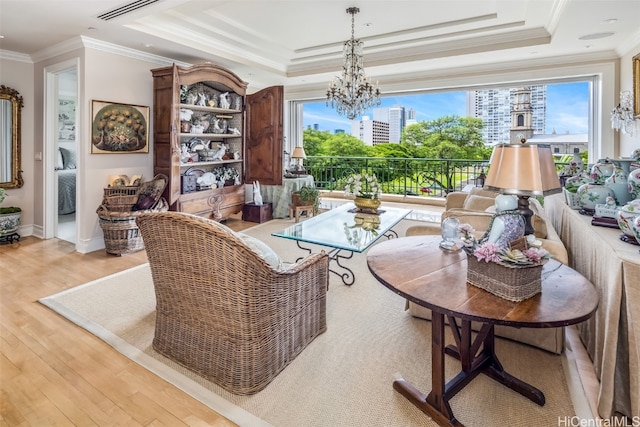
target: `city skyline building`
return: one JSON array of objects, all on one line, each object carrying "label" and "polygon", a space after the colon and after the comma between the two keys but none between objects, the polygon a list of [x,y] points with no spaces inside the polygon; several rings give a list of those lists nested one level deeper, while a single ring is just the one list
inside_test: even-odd
[{"label": "city skyline building", "polygon": [[385,143],[389,142],[389,123],[376,120],[372,120],[367,116],[363,116],[361,121],[352,121],[351,135],[363,141],[366,145],[373,146],[381,143]]},{"label": "city skyline building", "polygon": [[[483,137],[485,143],[492,145],[499,143],[509,143],[511,136],[511,106],[515,100],[517,88],[498,88],[494,89],[475,90],[467,92],[467,116],[481,118],[484,124]],[[533,134],[544,134],[546,125],[546,97],[547,89],[546,85],[534,85],[529,87],[530,93],[530,104],[532,113],[531,126]]]}]

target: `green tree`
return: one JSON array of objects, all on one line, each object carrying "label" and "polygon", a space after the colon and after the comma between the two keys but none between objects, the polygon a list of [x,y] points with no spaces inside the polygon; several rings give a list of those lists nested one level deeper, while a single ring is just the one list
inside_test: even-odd
[{"label": "green tree", "polygon": [[434,120],[421,122],[408,126],[403,133],[402,142],[412,145],[422,147],[418,151],[421,157],[449,159],[481,159],[486,158],[486,152],[482,135],[484,124],[481,119],[471,117],[445,116]]},{"label": "green tree", "polygon": [[375,157],[387,157],[404,158],[408,158],[413,156],[413,151],[408,144],[386,143],[381,143],[383,144],[378,144],[372,147],[370,151],[372,152]]},{"label": "green tree", "polygon": [[325,131],[320,131],[309,128],[304,130],[303,135],[303,145],[306,155],[311,156],[318,156],[323,154],[320,154],[325,140],[332,136],[330,133]]}]

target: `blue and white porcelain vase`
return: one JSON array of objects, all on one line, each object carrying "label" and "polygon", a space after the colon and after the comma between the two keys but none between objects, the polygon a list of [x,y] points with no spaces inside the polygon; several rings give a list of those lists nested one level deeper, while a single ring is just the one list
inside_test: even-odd
[{"label": "blue and white porcelain vase", "polygon": [[614,165],[613,173],[605,181],[605,186],[609,188],[613,191],[616,202],[620,206],[624,205],[631,199],[630,194],[628,188],[628,177],[623,168],[617,165]]}]

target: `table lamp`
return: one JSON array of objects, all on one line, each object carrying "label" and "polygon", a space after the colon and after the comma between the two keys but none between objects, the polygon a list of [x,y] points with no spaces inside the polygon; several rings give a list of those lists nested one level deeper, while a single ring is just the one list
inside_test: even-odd
[{"label": "table lamp", "polygon": [[299,173],[304,173],[303,159],[307,158],[306,157],[306,154],[303,147],[299,146],[295,147],[291,156],[292,159],[295,159],[296,163],[294,166],[294,170]]},{"label": "table lamp", "polygon": [[529,144],[523,139],[522,144],[499,144],[494,148],[486,180],[484,184],[484,189],[501,193],[514,195],[518,196],[518,209],[525,219],[525,235],[533,234],[534,230],[531,221],[533,213],[529,206],[529,196],[544,196],[560,192],[561,188],[550,145],[540,144]]}]

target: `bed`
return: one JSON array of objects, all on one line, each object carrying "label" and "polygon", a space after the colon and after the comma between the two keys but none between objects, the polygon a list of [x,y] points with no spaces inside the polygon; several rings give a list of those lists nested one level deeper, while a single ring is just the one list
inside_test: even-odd
[{"label": "bed", "polygon": [[76,160],[75,151],[71,148],[59,147],[58,152],[58,160],[56,168],[56,172],[58,176],[58,213],[64,215],[74,213],[76,209]]}]

